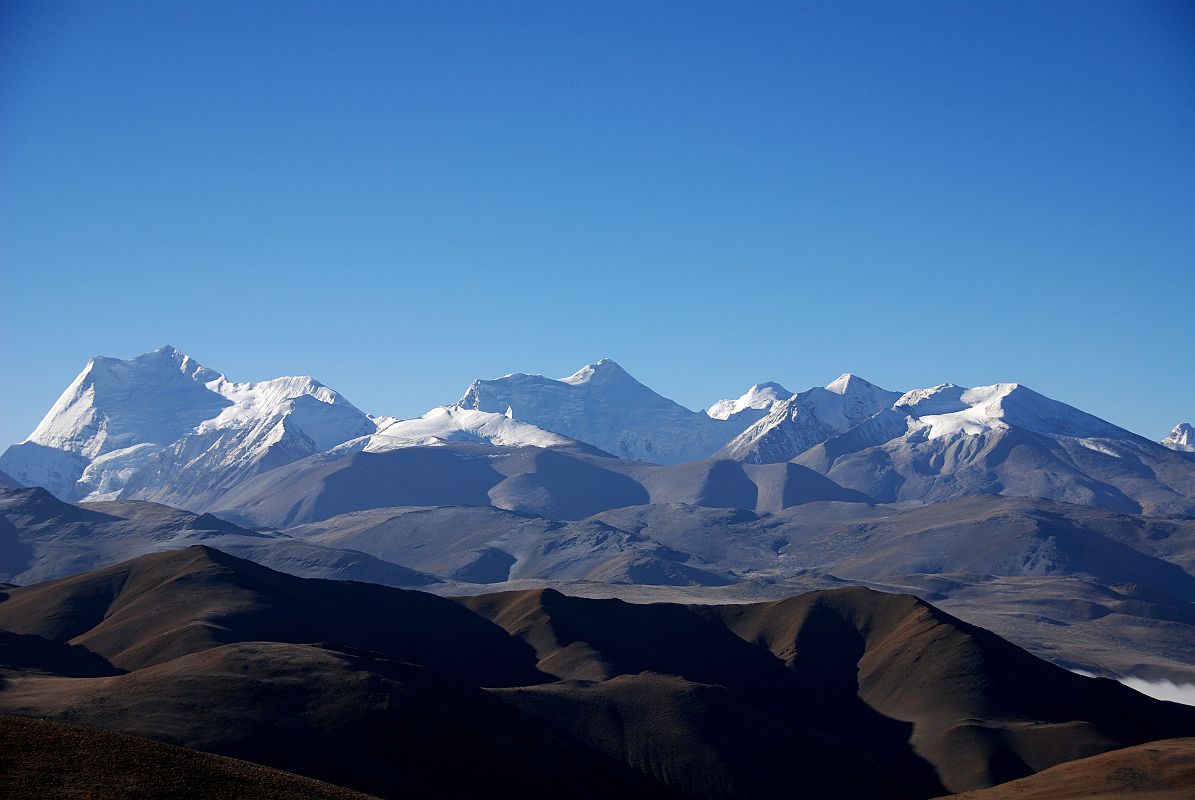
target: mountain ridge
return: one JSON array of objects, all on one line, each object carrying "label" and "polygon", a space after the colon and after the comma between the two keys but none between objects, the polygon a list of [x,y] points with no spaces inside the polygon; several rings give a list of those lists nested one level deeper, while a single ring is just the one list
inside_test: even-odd
[{"label": "mountain ridge", "polygon": [[[366,415],[333,390],[307,375],[238,384],[170,346],[128,360],[92,358],[27,439],[0,454],[0,467],[14,483],[45,486],[64,500],[144,499],[198,511],[234,510],[234,499],[259,478],[310,460],[321,464],[349,452],[374,453],[469,444],[485,447],[524,447],[611,460],[601,469],[641,480],[635,462],[679,467],[670,482],[688,474],[695,484],[670,491],[669,499],[707,498],[711,504],[762,508],[757,477],[731,465],[796,464],[872,502],[927,502],[978,493],[1036,496],[1136,513],[1195,515],[1195,462],[1184,449],[1182,425],[1165,443],[1153,442],[1015,382],[969,388],[947,383],[897,394],[847,372],[825,386],[793,394],[776,382],[756,384],[735,400],[722,400],[703,411],[692,411],[651,390],[607,357],[558,380],[521,372],[472,383],[458,401],[412,419]],[[509,475],[499,501],[479,494],[476,501],[532,510],[556,508],[569,478],[543,471],[582,469],[567,459],[536,455],[538,477]],[[603,505],[640,501],[621,479],[609,479],[620,487]]]}]

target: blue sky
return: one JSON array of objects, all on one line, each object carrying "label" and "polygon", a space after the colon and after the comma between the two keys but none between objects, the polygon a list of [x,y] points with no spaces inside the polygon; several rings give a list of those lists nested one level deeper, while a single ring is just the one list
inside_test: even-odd
[{"label": "blue sky", "polygon": [[636,3],[9,2],[0,7],[0,367],[5,377],[0,440],[21,440],[91,355],[131,356],[168,342],[239,381],[310,372],[367,411],[411,416],[458,397],[471,379],[518,371],[566,375],[585,362],[611,356],[650,386],[694,409],[768,379],[799,390],[851,371],[889,388],[1019,381],[1156,439],[1195,413],[1195,332],[1190,309],[1195,240],[1195,17],[1188,4],[1137,2]]}]

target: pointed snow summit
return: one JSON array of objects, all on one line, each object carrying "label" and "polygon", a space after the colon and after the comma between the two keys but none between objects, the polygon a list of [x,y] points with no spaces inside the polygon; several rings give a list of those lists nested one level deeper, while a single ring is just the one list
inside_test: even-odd
[{"label": "pointed snow summit", "polygon": [[1195,512],[1195,474],[1184,460],[1157,444],[1106,421],[1014,382],[969,388],[946,383],[905,393],[891,406],[858,425],[803,452],[795,461],[822,473],[844,487],[860,491],[879,502],[934,502],[972,494],[999,494],[1036,497],[1133,513],[1189,514]]},{"label": "pointed snow summit", "polygon": [[638,382],[618,364],[611,358],[602,358],[595,364],[586,365],[568,377],[561,378],[560,382],[575,386],[593,383],[604,383],[623,382],[639,384]]},{"label": "pointed snow summit", "polygon": [[[322,475],[328,464],[410,464],[444,457],[445,451],[378,456],[393,449],[448,445],[446,451],[484,452],[487,445],[568,450],[573,460],[540,453],[519,454],[521,466],[586,462],[588,472],[652,471],[636,464],[601,469],[588,462],[608,455],[665,465],[730,460],[759,464],[795,461],[783,474],[818,472],[851,493],[878,502],[929,502],[980,493],[1038,497],[1135,513],[1195,515],[1195,430],[1181,424],[1164,443],[1153,442],[1014,382],[969,388],[945,384],[898,394],[849,373],[795,395],[777,383],[758,383],[736,399],[718,402],[705,411],[692,411],[646,387],[611,359],[601,359],[559,379],[519,373],[473,382],[457,404],[436,408],[416,419],[370,418],[332,389],[305,375],[238,384],[170,346],[129,359],[94,357],[65,390],[27,440],[0,455],[0,482],[45,487],[63,500],[142,499],[198,510],[228,509],[226,498],[253,495],[252,486],[281,486],[292,470]],[[514,481],[501,491],[511,509],[551,508],[551,481],[539,475],[535,481]],[[700,475],[763,475],[756,467],[708,463],[683,473],[707,488],[686,487],[677,497],[713,497]],[[763,496],[741,482],[719,502],[755,508]],[[602,508],[645,502],[646,494],[620,490],[596,503]],[[349,486],[355,497],[386,495],[397,479],[391,474],[370,488]],[[579,477],[559,481],[572,487]]]},{"label": "pointed snow summit", "polygon": [[863,390],[867,387],[875,388],[874,385],[863,379],[850,373],[845,373],[824,387],[828,391],[835,394],[842,395]]},{"label": "pointed snow summit", "polygon": [[62,394],[26,441],[79,454],[91,458],[140,443],[166,444],[180,437],[201,421],[217,413],[230,402],[208,389],[206,383],[223,377],[173,347],[165,346],[127,361],[99,356],[93,358]]},{"label": "pointed snow summit", "polygon": [[1190,423],[1183,423],[1177,424],[1168,437],[1160,443],[1173,450],[1184,452],[1195,452],[1195,427]]},{"label": "pointed snow summit", "polygon": [[495,413],[576,439],[621,457],[669,464],[705,459],[741,429],[735,424],[692,411],[644,386],[611,359],[603,359],[559,380],[517,372],[494,380],[475,380],[457,404],[466,409]]},{"label": "pointed snow summit", "polygon": [[40,485],[66,500],[85,495],[74,486],[88,466],[97,461],[114,465],[118,471],[135,469],[155,451],[176,440],[204,420],[215,416],[232,402],[207,388],[207,383],[223,377],[173,347],[166,346],[125,361],[101,356],[93,357],[52,406],[44,418],[25,441],[8,449],[0,459],[4,469],[26,485]]},{"label": "pointed snow summit", "polygon": [[373,431],[373,422],[333,391],[308,376],[282,378],[258,383],[234,383],[173,347],[166,346],[127,360],[98,356],[90,360],[29,437],[0,456],[0,467],[25,485],[42,485],[63,499],[98,499],[120,495],[188,503],[196,486],[212,492],[247,475],[300,458]]},{"label": "pointed snow summit", "polygon": [[848,372],[824,387],[816,387],[773,404],[769,413],[723,447],[716,456],[754,463],[776,463],[791,460],[812,447],[861,423],[892,404],[901,394],[882,389]]},{"label": "pointed snow summit", "polygon": [[789,399],[794,394],[779,384],[772,381],[754,385],[737,399],[723,399],[710,406],[706,412],[709,417],[724,420],[746,411],[756,411],[761,416],[771,410],[777,402]]}]

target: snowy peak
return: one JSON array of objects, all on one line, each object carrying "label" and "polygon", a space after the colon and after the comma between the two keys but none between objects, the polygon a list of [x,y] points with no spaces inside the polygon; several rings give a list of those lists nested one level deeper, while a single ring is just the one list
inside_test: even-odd
[{"label": "snowy peak", "polygon": [[613,360],[608,358],[602,358],[595,364],[588,364],[569,376],[559,379],[559,382],[575,386],[590,383],[595,383],[619,381],[628,381],[642,385]]},{"label": "snowy peak", "polygon": [[837,431],[847,431],[880,411],[889,407],[901,397],[900,393],[886,390],[850,373],[846,373],[823,388],[814,388],[797,395],[798,402]]},{"label": "snowy peak", "polygon": [[609,403],[622,403],[632,410],[637,407],[676,408],[688,414],[694,413],[659,395],[638,381],[612,360],[603,358],[596,363],[586,365],[565,378],[553,379],[536,374],[514,373],[492,380],[475,380],[456,405],[470,409],[505,413],[509,410],[513,418],[532,420],[526,414],[540,414],[551,406],[552,398],[573,398],[575,402],[582,398],[602,398]]},{"label": "snowy peak", "polygon": [[999,384],[971,389],[950,384],[942,384],[937,386],[908,392],[897,401],[894,408],[911,416],[910,430],[920,427],[929,439],[958,434],[975,435],[991,429],[1005,427],[1002,400],[1010,394],[1016,384]]},{"label": "snowy peak", "polygon": [[861,423],[889,406],[900,397],[899,393],[887,391],[849,373],[843,375],[825,387],[816,387],[775,403],[765,417],[749,427],[719,451],[718,456],[755,463],[773,463],[791,460],[807,450]]},{"label": "snowy peak", "polygon": [[290,376],[254,383],[233,383],[222,378],[208,386],[232,402],[221,414],[198,425],[195,430],[196,435],[208,434],[212,431],[257,428],[260,444],[264,445],[271,437],[264,429],[281,425],[282,429],[275,434],[275,440],[282,440],[284,432],[305,437],[316,451],[329,449],[349,439],[372,432],[374,425],[366,415],[333,390],[309,376]]},{"label": "snowy peak", "polygon": [[815,416],[836,430],[845,431],[891,405],[901,397],[900,393],[883,389],[848,372],[824,387],[814,387],[795,396],[787,403],[800,406],[807,416]]},{"label": "snowy peak", "polygon": [[563,380],[516,372],[494,380],[475,380],[457,404],[466,409],[500,414],[588,444],[619,457],[663,463],[678,463],[706,458],[743,428],[737,424],[716,420],[682,406],[643,385],[609,358],[587,365]]},{"label": "snowy peak", "polygon": [[[134,357],[130,362],[152,369],[160,369],[166,371],[175,371],[198,382],[205,382],[222,377],[219,373],[204,366],[188,355],[170,345],[165,345],[153,351]],[[112,364],[124,364],[129,362],[102,356],[97,356],[92,360]]]},{"label": "snowy peak", "polygon": [[45,486],[63,499],[114,497],[131,485],[153,493],[166,484],[217,483],[216,475],[302,457],[374,431],[373,422],[334,391],[308,376],[289,377],[254,383],[235,383],[170,345],[127,360],[100,356],[91,359],[26,441],[8,450],[0,460],[12,475],[25,483]]},{"label": "snowy peak", "polygon": [[947,383],[927,388],[911,390],[902,395],[895,403],[894,407],[907,410],[910,414],[917,416],[959,412],[969,407],[962,400],[962,395],[968,389]]},{"label": "snowy peak", "polygon": [[223,377],[174,348],[167,346],[128,360],[98,356],[92,359],[58,399],[26,441],[90,458],[137,444],[147,443],[166,444],[178,438],[204,419],[217,413],[229,402],[207,388],[206,383]]},{"label": "snowy peak", "polygon": [[947,383],[906,393],[889,409],[799,456],[797,463],[815,469],[845,487],[862,491],[880,502],[933,502],[973,494],[996,494],[1045,498],[1062,502],[1103,507],[1131,514],[1152,513],[1189,515],[1195,507],[1195,472],[1158,444],[1015,382],[968,388]]},{"label": "snowy peak", "polygon": [[1184,422],[1177,425],[1166,439],[1162,440],[1161,444],[1173,450],[1184,452],[1195,452],[1195,428],[1189,423]]},{"label": "snowy peak", "polygon": [[710,406],[705,413],[711,418],[725,420],[745,410],[752,410],[769,411],[777,402],[785,400],[793,396],[791,392],[776,382],[767,382],[753,385],[748,391],[736,399],[723,399]]},{"label": "snowy peak", "polygon": [[910,430],[920,430],[930,439],[957,434],[973,435],[1011,426],[1054,437],[1062,436],[1084,438],[1134,438],[1131,433],[1085,412],[1045,396],[1017,383],[1000,383],[987,386],[968,388],[947,384],[908,392],[897,401],[893,408],[910,416]]},{"label": "snowy peak", "polygon": [[344,447],[359,448],[367,452],[384,452],[405,447],[442,445],[452,442],[471,442],[505,446],[533,446],[545,448],[562,448],[585,449],[584,445],[571,438],[545,430],[529,423],[513,420],[503,414],[467,409],[456,406],[446,406],[433,409],[416,419],[389,419],[379,425],[376,434],[346,443]]},{"label": "snowy peak", "polygon": [[310,376],[288,376],[264,381],[248,383],[237,383],[229,381],[222,376],[208,387],[240,404],[249,404],[257,408],[267,408],[298,397],[310,396],[321,402],[335,404],[346,402],[335,392]]},{"label": "snowy peak", "polygon": [[853,395],[885,391],[879,387],[851,373],[845,373],[824,387],[829,392],[840,395]]},{"label": "snowy peak", "polygon": [[[1054,450],[1077,464],[1097,453],[1133,461],[1126,453],[1162,459],[1166,469],[1152,483],[1173,479],[1187,464],[1160,446],[1014,382],[967,388],[948,383],[902,393],[888,391],[850,373],[795,395],[776,382],[757,383],[736,399],[719,401],[705,411],[692,411],[646,387],[611,359],[600,359],[561,379],[521,373],[472,383],[459,402],[408,420],[366,415],[338,393],[307,374],[254,382],[235,382],[170,345],[129,359],[94,357],[66,389],[27,440],[0,455],[0,470],[26,486],[44,486],[62,499],[147,499],[195,509],[212,508],[219,498],[249,478],[311,456],[357,450],[380,451],[453,442],[569,449],[667,465],[725,457],[755,464],[796,460],[870,496],[887,496],[897,475],[911,500],[927,498],[915,489],[930,473],[946,475],[936,491],[951,492],[949,481],[977,453],[998,450],[1002,442]],[[975,471],[966,480],[980,487],[1039,486],[1076,467],[1055,465],[1040,475]],[[1195,452],[1195,428],[1183,423],[1162,444],[1175,450]],[[1104,492],[1089,480],[1048,496],[1083,500],[1084,492]]]}]

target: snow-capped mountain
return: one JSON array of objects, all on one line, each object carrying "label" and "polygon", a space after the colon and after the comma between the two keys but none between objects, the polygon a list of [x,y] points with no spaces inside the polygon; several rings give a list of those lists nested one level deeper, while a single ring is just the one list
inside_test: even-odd
[{"label": "snow-capped mountain", "polygon": [[407,419],[386,418],[379,421],[376,433],[364,438],[348,442],[341,446],[371,452],[383,452],[404,447],[441,445],[451,442],[470,442],[506,446],[532,446],[546,448],[570,448],[599,451],[573,439],[497,413],[462,408],[458,406],[445,406],[432,409],[419,418]]},{"label": "snow-capped mountain", "polygon": [[770,411],[777,403],[791,398],[794,394],[776,382],[767,382],[753,385],[748,391],[736,399],[723,399],[713,404],[705,411],[710,418],[725,420],[744,411],[756,411],[761,416]]},{"label": "snow-capped mountain", "polygon": [[374,431],[374,422],[335,392],[309,377],[290,377],[255,383],[235,383],[170,346],[128,360],[100,357],[91,360],[25,442],[9,448],[0,459],[0,466],[25,485],[41,485],[63,499],[104,499],[119,495],[190,503],[198,486],[210,494],[246,476],[310,455]]},{"label": "snow-capped mountain", "polygon": [[[63,500],[145,499],[195,510],[236,509],[235,497],[283,496],[305,503],[302,488],[327,479],[358,508],[406,503],[492,504],[519,511],[603,508],[646,502],[644,498],[771,511],[813,498],[926,502],[979,493],[1040,497],[1134,513],[1195,515],[1195,472],[1190,425],[1179,426],[1163,446],[1015,383],[968,388],[945,384],[898,395],[850,374],[795,395],[775,383],[757,384],[737,399],[718,402],[705,411],[691,411],[649,389],[607,358],[558,380],[523,373],[474,382],[457,404],[435,408],[418,418],[371,417],[313,378],[300,375],[246,384],[233,381],[169,346],[128,360],[97,357],[70,384],[27,440],[0,455],[0,481],[47,488]],[[280,507],[274,517],[290,519],[294,509]],[[348,466],[369,478],[349,479]],[[629,461],[671,465],[667,470]]]},{"label": "snow-capped mountain", "polygon": [[1195,513],[1195,472],[1187,460],[1154,442],[1013,382],[973,388],[945,384],[907,392],[892,405],[849,430],[808,449],[794,460],[821,472],[844,487],[863,492],[879,502],[910,500],[930,502],[968,494],[984,493],[1029,496],[1104,507],[1130,513]]},{"label": "snow-capped mountain", "polygon": [[824,387],[816,387],[773,404],[766,416],[756,422],[717,452],[716,457],[733,459],[750,463],[775,463],[790,460],[814,446],[861,423],[893,403],[901,394],[880,388],[848,372]]},{"label": "snow-capped mountain", "polygon": [[974,434],[1013,426],[1049,436],[1100,438],[1134,438],[1134,434],[1092,415],[1044,396],[1020,384],[1003,383],[967,389],[949,384],[911,391],[900,397],[893,407],[900,412],[907,414],[911,431],[932,439],[957,433]]},{"label": "snow-capped mountain", "polygon": [[1195,426],[1189,423],[1184,422],[1176,425],[1167,438],[1160,443],[1170,449],[1182,452],[1195,452]]},{"label": "snow-capped mountain", "polygon": [[[97,490],[106,491],[141,466],[153,453],[181,437],[201,422],[217,415],[232,402],[205,385],[221,377],[172,347],[164,347],[129,360],[94,357],[57,400],[25,442],[8,449],[0,459],[2,468],[24,484],[43,486],[61,498],[78,498]],[[84,487],[76,487],[86,468],[96,464]]]},{"label": "snow-capped mountain", "polygon": [[501,414],[590,444],[618,457],[670,464],[706,459],[740,431],[750,420],[714,419],[702,412],[694,412],[662,396],[637,381],[611,359],[603,359],[561,379],[518,373],[491,380],[475,380],[458,403],[462,408]]},{"label": "snow-capped mountain", "polygon": [[124,483],[120,497],[146,499],[187,507],[202,508],[246,478],[326,450],[377,430],[374,421],[330,388],[307,376],[293,376],[253,383],[233,383],[222,377],[210,383],[209,388],[232,401],[220,414],[197,425],[192,431],[155,454]]}]

